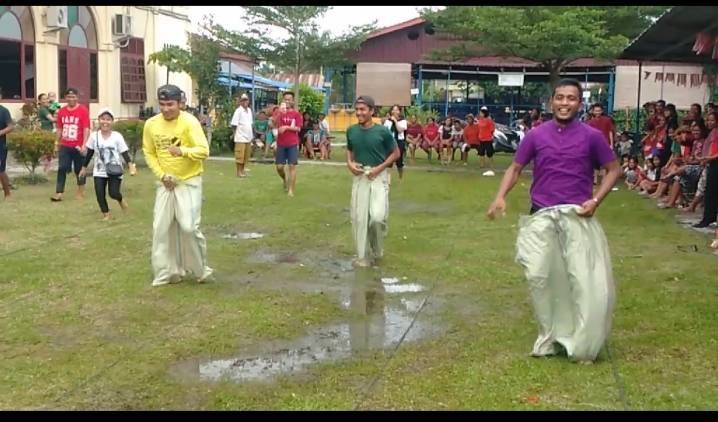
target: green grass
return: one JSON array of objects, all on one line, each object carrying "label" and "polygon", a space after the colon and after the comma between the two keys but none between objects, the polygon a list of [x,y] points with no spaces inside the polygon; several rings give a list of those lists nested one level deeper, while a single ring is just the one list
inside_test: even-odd
[{"label": "green grass", "polygon": [[[3,228],[0,232],[0,332],[0,408],[139,409],[593,409],[715,409],[718,402],[718,363],[716,259],[707,252],[705,237],[678,227],[672,215],[623,190],[613,193],[598,212],[612,250],[618,297],[611,347],[614,367],[604,352],[595,366],[575,365],[562,358],[534,359],[527,357],[537,331],[521,270],[513,263],[517,216],[526,211],[528,179],[523,179],[510,197],[508,218],[491,223],[483,215],[500,179],[468,173],[434,173],[408,170],[405,183],[392,185],[390,227],[382,273],[420,281],[433,289],[419,320],[442,327],[440,336],[401,345],[397,352],[379,351],[347,360],[317,365],[297,376],[286,376],[267,383],[232,384],[179,380],[171,375],[171,367],[180,361],[199,356],[227,356],[254,345],[300,337],[310,329],[350,318],[330,289],[332,283],[317,266],[255,264],[248,259],[258,251],[299,254],[309,262],[318,257],[351,258],[353,251],[347,213],[351,180],[345,168],[300,165],[296,198],[286,198],[271,165],[253,165],[250,179],[236,180],[231,162],[207,162],[204,180],[203,229],[208,239],[210,265],[216,269],[216,282],[200,285],[188,282],[159,288],[151,288],[150,250],[154,181],[146,168],[138,177],[127,177],[122,189],[132,209],[124,216],[115,202],[110,204],[116,220],[103,224],[93,196],[75,202],[71,185],[64,203],[51,204],[52,184],[20,187],[13,202],[0,204]],[[258,231],[268,234],[263,240],[233,241],[220,238],[227,231]],[[699,244],[700,253],[677,252],[678,244]]]}]

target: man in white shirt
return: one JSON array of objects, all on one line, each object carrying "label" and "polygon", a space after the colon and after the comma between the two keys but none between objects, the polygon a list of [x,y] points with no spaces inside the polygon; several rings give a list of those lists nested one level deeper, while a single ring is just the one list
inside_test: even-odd
[{"label": "man in white shirt", "polygon": [[234,130],[235,158],[237,173],[237,177],[246,178],[245,167],[250,158],[252,150],[251,142],[253,137],[253,115],[252,111],[249,107],[249,99],[246,94],[242,94],[240,98],[240,106],[235,110],[230,124]]}]

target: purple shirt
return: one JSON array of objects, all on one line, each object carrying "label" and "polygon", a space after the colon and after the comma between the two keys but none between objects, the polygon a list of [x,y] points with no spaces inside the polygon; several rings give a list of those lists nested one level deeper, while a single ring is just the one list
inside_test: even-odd
[{"label": "purple shirt", "polygon": [[567,204],[581,205],[593,197],[593,171],[617,159],[601,132],[575,119],[565,127],[560,127],[555,120],[549,121],[529,131],[520,144],[514,160],[518,164],[525,166],[534,159],[533,180],[530,192],[532,202],[535,206],[544,207]]}]

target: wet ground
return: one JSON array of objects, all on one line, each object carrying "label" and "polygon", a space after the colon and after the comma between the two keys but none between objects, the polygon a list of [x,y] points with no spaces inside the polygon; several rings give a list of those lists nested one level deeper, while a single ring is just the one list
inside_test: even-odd
[{"label": "wet ground", "polygon": [[[409,343],[436,336],[444,331],[440,325],[426,316],[431,305],[427,286],[419,283],[401,281],[399,277],[382,277],[378,269],[346,269],[346,263],[340,260],[326,260],[333,267],[351,274],[344,279],[341,287],[337,289],[337,299],[346,311],[344,320],[322,327],[312,329],[304,335],[287,342],[275,342],[250,346],[234,355],[197,357],[177,364],[171,370],[173,377],[187,381],[229,381],[233,382],[270,381],[278,376],[297,374],[316,364],[335,362],[346,359],[368,357],[371,353],[392,350],[405,343]],[[258,251],[252,256],[263,261],[284,262],[288,255],[271,255]]]}]

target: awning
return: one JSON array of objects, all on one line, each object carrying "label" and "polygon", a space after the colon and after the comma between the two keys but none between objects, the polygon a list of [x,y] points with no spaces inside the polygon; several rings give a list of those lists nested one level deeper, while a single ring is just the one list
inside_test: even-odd
[{"label": "awning", "polygon": [[[649,27],[640,34],[622,53],[621,58],[645,61],[666,61],[704,64],[718,62],[713,56],[713,50],[718,42],[718,6],[674,6],[663,14]],[[711,50],[704,54],[697,54],[692,50],[700,33],[711,38]]]}]

